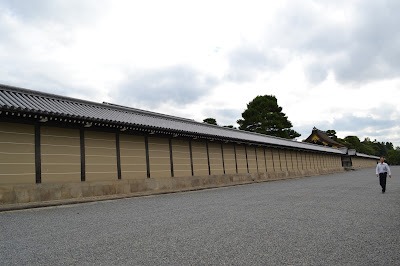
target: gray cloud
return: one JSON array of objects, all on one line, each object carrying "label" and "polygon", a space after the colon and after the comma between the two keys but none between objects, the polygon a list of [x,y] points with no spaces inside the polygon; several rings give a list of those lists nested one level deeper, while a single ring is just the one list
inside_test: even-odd
[{"label": "gray cloud", "polygon": [[35,23],[48,22],[77,25],[83,22],[87,22],[99,15],[99,12],[105,12],[106,8],[109,4],[109,2],[101,0],[87,0],[83,1],[79,0],[70,0],[66,1],[62,0],[37,0],[33,1],[17,0],[2,0],[0,3],[0,10],[8,13],[13,17],[15,17],[26,23]]},{"label": "gray cloud", "polygon": [[179,105],[183,105],[191,103],[195,101],[200,97],[206,95],[212,88],[218,84],[218,80],[213,77],[200,73],[188,66],[175,66],[163,69],[140,71],[136,71],[128,74],[125,81],[120,85],[113,98],[117,102],[129,105],[133,103],[140,103],[153,108],[161,103],[170,101]]},{"label": "gray cloud", "polygon": [[393,139],[390,133],[392,128],[400,124],[400,118],[392,118],[397,112],[395,106],[389,106],[385,105],[378,108],[373,108],[365,113],[378,115],[378,119],[371,115],[364,117],[356,116],[350,113],[344,114],[342,118],[335,119],[333,122],[323,121],[319,121],[312,125],[305,125],[298,127],[294,126],[295,130],[302,134],[302,139],[304,139],[310,135],[314,126],[321,130],[327,130],[332,129],[339,133],[342,132],[351,132],[350,134],[362,138],[362,136],[368,136],[372,139],[376,138],[380,138],[379,141],[397,141],[397,139]]},{"label": "gray cloud", "polygon": [[229,80],[239,82],[245,82],[251,80],[255,76],[258,71],[273,70],[279,70],[283,65],[283,59],[276,55],[272,53],[267,53],[263,51],[255,46],[242,46],[231,52],[228,59],[229,61],[229,71],[226,78]]},{"label": "gray cloud", "polygon": [[286,48],[299,55],[311,55],[317,59],[305,71],[310,80],[315,83],[323,81],[329,71],[333,72],[337,80],[342,83],[362,83],[374,80],[397,77],[400,72],[400,52],[398,48],[400,43],[400,35],[398,28],[400,21],[398,14],[400,7],[400,2],[396,0],[389,0],[385,1],[358,1],[355,6],[351,7],[352,2],[343,2],[339,5],[344,9],[340,10],[328,2],[318,3],[328,12],[331,7],[349,20],[350,24],[335,24],[325,19],[319,9],[314,9],[301,2],[287,7],[280,11],[279,17],[285,18],[284,22],[278,24],[273,36],[274,41],[273,45]]},{"label": "gray cloud", "polygon": [[363,131],[369,128],[378,131],[383,129],[390,128],[398,124],[398,121],[387,119],[376,119],[372,117],[358,117],[350,114],[345,116],[339,120],[335,120],[332,125],[332,128],[338,131],[353,131],[358,132]]}]

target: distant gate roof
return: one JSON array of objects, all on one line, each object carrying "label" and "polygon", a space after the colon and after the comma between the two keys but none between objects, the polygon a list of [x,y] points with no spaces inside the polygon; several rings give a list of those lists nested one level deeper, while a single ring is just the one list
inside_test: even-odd
[{"label": "distant gate roof", "polygon": [[27,114],[34,115],[43,122],[50,120],[54,122],[54,120],[72,123],[81,123],[87,125],[95,124],[95,126],[102,127],[118,128],[124,130],[138,130],[153,133],[168,134],[196,138],[201,138],[213,140],[230,141],[238,143],[245,143],[269,146],[279,146],[293,149],[340,154],[344,153],[343,151],[328,147],[291,140],[245,131],[227,128],[194,121],[194,120],[177,117],[153,112],[106,103],[99,103],[30,90],[0,84],[0,114],[10,113],[14,115]]},{"label": "distant gate roof", "polygon": [[305,140],[304,141],[309,143],[313,143],[313,137],[316,136],[318,137],[321,142],[324,142],[331,146],[335,146],[339,148],[342,147],[344,147],[345,146],[337,142],[328,136],[325,131],[320,130],[315,127],[314,127],[309,137]]}]

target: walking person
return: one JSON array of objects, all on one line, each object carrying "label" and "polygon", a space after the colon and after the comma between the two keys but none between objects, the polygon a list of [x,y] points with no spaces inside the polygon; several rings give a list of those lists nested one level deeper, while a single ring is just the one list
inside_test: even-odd
[{"label": "walking person", "polygon": [[379,177],[380,186],[382,187],[382,193],[385,193],[386,189],[386,182],[388,172],[391,179],[391,171],[387,163],[384,162],[384,157],[382,156],[380,157],[380,161],[377,165],[376,170],[376,176]]}]

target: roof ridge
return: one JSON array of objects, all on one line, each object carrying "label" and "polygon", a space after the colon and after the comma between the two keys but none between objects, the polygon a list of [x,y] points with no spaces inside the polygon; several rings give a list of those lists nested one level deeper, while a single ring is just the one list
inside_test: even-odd
[{"label": "roof ridge", "polygon": [[[162,117],[201,125],[211,127],[215,127],[221,129],[232,130],[236,130],[234,129],[228,128],[216,125],[209,124],[202,122],[195,121],[194,119],[184,118],[156,112],[120,105],[107,102],[100,103],[71,97],[54,94],[50,93],[13,86],[2,84],[0,82],[0,89],[3,89],[19,93],[23,93],[41,97],[48,97],[60,100],[64,100],[77,103],[81,103],[85,104],[92,105],[99,107],[105,107],[109,109],[128,111],[132,111],[139,114],[151,115],[155,117]],[[253,131],[248,133],[254,133]]]},{"label": "roof ridge", "polygon": [[[117,112],[123,112],[128,114],[146,116],[160,119],[169,120],[174,122],[190,124],[199,127],[199,129],[192,129],[193,132],[206,135],[213,136],[226,135],[226,133],[231,132],[236,135],[228,137],[246,141],[247,137],[245,136],[251,136],[269,139],[270,145],[274,145],[272,139],[279,141],[279,145],[289,147],[293,146],[289,143],[296,143],[301,146],[305,145],[319,148],[319,145],[315,145],[310,143],[303,143],[293,139],[287,139],[279,137],[248,131],[231,128],[199,122],[192,119],[184,118],[158,113],[125,106],[107,103],[100,103],[64,96],[33,90],[0,84],[0,91],[36,97],[43,97],[43,99],[63,101],[68,104],[81,104],[90,107],[99,108]],[[216,132],[209,130],[203,128],[216,129]],[[81,116],[86,116],[86,114],[82,114]],[[99,117],[98,119],[107,119]],[[117,122],[119,120],[111,120]],[[175,129],[180,131],[183,129]],[[132,123],[128,121],[125,123]],[[110,118],[106,118],[110,120]]]},{"label": "roof ridge", "polygon": [[19,87],[2,84],[0,82],[0,89],[4,89],[10,91],[18,93],[23,93],[41,97],[50,97],[54,98],[58,100],[68,100],[68,101],[81,103],[99,105],[99,106],[103,106],[102,104],[97,102],[86,100],[81,99],[67,96],[59,95],[51,93],[28,89]]}]

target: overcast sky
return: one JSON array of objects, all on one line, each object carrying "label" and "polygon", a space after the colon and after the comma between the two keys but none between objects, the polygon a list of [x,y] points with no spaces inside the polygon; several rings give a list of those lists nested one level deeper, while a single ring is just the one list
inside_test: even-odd
[{"label": "overcast sky", "polygon": [[302,135],[298,140],[306,139],[314,126],[322,130],[335,129],[341,138],[349,135],[392,142],[400,147],[400,0],[354,1],[345,0],[325,1],[260,1],[242,0],[184,1],[54,0],[0,0],[0,83],[100,102],[104,101],[194,119],[199,122],[208,117],[216,118],[219,125],[235,125],[249,102],[258,95],[273,94],[295,128]]}]

